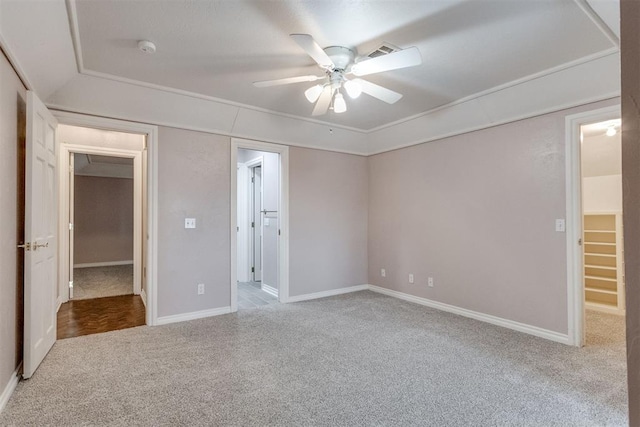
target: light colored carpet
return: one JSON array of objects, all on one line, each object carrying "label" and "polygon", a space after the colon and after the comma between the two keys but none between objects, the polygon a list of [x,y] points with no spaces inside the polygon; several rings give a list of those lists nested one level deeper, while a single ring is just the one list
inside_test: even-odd
[{"label": "light colored carpet", "polygon": [[120,266],[94,267],[82,268],[74,268],[74,300],[89,299],[113,296],[133,294],[133,265],[122,265]]},{"label": "light colored carpet", "polygon": [[521,425],[550,426],[627,425],[627,404],[624,344],[620,343],[599,344],[579,349],[365,291],[358,293],[292,304],[273,304],[216,317],[156,327],[142,327],[58,341],[32,379],[21,382],[0,418],[0,425],[159,425],[257,426],[274,425],[305,426],[469,426]]}]

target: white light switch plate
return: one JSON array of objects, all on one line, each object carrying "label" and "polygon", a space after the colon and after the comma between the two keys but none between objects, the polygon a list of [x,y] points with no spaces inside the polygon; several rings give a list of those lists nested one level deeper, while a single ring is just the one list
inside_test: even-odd
[{"label": "white light switch plate", "polygon": [[196,228],[196,219],[194,218],[185,218],[185,228]]},{"label": "white light switch plate", "polygon": [[555,226],[555,231],[560,232],[565,232],[565,220],[563,219],[556,219]]}]

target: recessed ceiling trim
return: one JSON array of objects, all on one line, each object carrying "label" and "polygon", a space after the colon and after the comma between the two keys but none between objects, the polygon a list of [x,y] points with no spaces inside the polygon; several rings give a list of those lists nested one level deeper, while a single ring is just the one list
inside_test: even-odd
[{"label": "recessed ceiling trim", "polygon": [[411,116],[389,123],[368,130],[364,133],[371,133],[416,119],[456,105],[460,104],[525,83],[534,80],[563,71],[567,69],[576,67],[595,60],[619,53],[619,48],[613,47],[612,48],[545,70],[486,90],[474,94],[451,102],[421,113]]},{"label": "recessed ceiling trim", "polygon": [[620,47],[620,41],[618,37],[596,12],[592,8],[585,0],[574,0],[577,5],[587,16],[606,37],[612,42],[612,44],[618,48]]},{"label": "recessed ceiling trim", "polygon": [[79,33],[79,27],[77,19],[76,4],[75,0],[66,0],[67,11],[68,15],[70,29],[72,42],[75,55],[77,69],[79,73],[84,73],[84,68],[82,55],[81,53],[82,51]]}]

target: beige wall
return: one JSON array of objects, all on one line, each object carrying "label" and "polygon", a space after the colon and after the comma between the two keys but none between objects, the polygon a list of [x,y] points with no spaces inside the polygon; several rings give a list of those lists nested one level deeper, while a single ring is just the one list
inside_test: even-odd
[{"label": "beige wall", "polygon": [[[163,127],[159,128],[158,160],[158,272],[157,276],[158,312],[159,317],[230,306],[230,138],[217,135]],[[184,229],[184,218],[196,218],[196,229]],[[197,283],[205,283],[205,295],[197,295]]]},{"label": "beige wall", "polygon": [[[555,231],[555,218],[565,218],[565,115],[597,108],[611,104],[605,102],[525,120],[369,157],[369,283],[437,301],[562,333],[567,332],[566,235]],[[427,287],[427,277],[434,277],[435,287]],[[415,284],[408,284],[409,273],[415,274]],[[386,268],[386,278],[381,277],[380,268]]]},{"label": "beige wall", "polygon": [[90,263],[133,261],[133,179],[102,177],[95,177],[75,175],[74,196],[74,265]]},{"label": "beige wall", "polygon": [[290,147],[290,295],[295,296],[367,283],[367,203],[368,199],[367,158],[353,155]]},{"label": "beige wall", "polygon": [[18,147],[25,134],[25,108],[26,90],[2,53],[0,51],[0,225],[0,393],[4,390],[22,359],[22,302],[23,296],[21,276],[22,272],[20,265],[23,258],[16,247],[18,240],[17,231],[19,222],[18,217]]}]

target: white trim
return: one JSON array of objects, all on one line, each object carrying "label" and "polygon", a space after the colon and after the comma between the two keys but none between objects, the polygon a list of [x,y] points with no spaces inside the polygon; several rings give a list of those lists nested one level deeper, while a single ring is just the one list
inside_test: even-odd
[{"label": "white trim", "polygon": [[157,320],[156,325],[163,325],[180,322],[193,320],[227,314],[231,313],[231,307],[227,306],[228,307],[223,307],[192,312],[173,315],[158,317]]},{"label": "white trim", "polygon": [[370,289],[370,285],[366,284],[358,285],[324,291],[301,295],[297,296],[289,297],[288,302],[298,302],[316,299],[334,296],[349,293],[362,291]]},{"label": "white trim", "polygon": [[581,170],[580,139],[580,129],[582,125],[621,117],[620,105],[616,105],[599,109],[566,116],[565,121],[565,166],[566,198],[566,238],[567,264],[567,294],[568,332],[569,344],[580,347],[584,345],[584,306],[583,263],[583,247],[577,243],[582,237],[582,223],[583,219],[581,185],[582,181]]},{"label": "white trim", "polygon": [[[255,269],[256,253],[255,229],[257,224],[255,214],[255,184],[252,180],[255,176],[255,168],[260,167],[263,174],[260,180],[260,208],[262,208],[264,195],[264,156],[260,156],[246,162],[247,171],[248,177],[246,190],[248,205],[249,206],[247,218],[249,223],[253,222],[255,226],[250,228],[251,232],[247,241],[248,245],[248,257],[249,255],[248,269],[249,281],[256,281],[256,273],[259,272]],[[260,256],[259,281],[263,280],[264,251],[263,238],[264,232],[262,222],[262,214],[260,214],[259,223],[261,239],[259,243],[260,247]]]},{"label": "white trim", "polygon": [[22,367],[22,363],[20,363],[17,369],[13,373],[9,381],[6,385],[3,391],[0,395],[0,414],[4,410],[18,383],[20,379],[20,374]]},{"label": "white trim", "polygon": [[593,10],[586,0],[574,0],[577,5],[587,16],[595,25],[609,40],[615,47],[620,48],[620,41],[618,37],[609,27],[603,20],[598,13]]},{"label": "white trim", "polygon": [[74,264],[73,268],[80,268],[103,267],[114,266],[129,265],[134,264],[134,260],[126,260],[122,261],[99,262],[89,263],[84,263]]},{"label": "white trim", "polygon": [[542,338],[565,344],[569,344],[569,337],[565,334],[502,318],[470,310],[447,304],[380,287],[373,285],[367,285],[371,291],[436,309],[466,317],[525,333]]},{"label": "white trim", "polygon": [[[52,111],[53,115],[58,119],[59,123],[69,125],[132,133],[144,134],[147,138],[147,222],[148,232],[147,259],[147,274],[145,287],[147,299],[146,324],[151,326],[156,324],[157,316],[157,287],[158,243],[157,239],[158,233],[158,155],[157,151],[158,137],[158,130],[157,126],[146,124],[113,119],[96,116],[91,116],[61,111]],[[141,232],[137,234],[141,237]]]},{"label": "white trim", "polygon": [[615,307],[594,303],[589,302],[585,302],[585,309],[587,309],[604,313],[617,315],[621,316],[625,316],[625,309],[621,310]]},{"label": "white trim", "polygon": [[278,289],[275,288],[263,282],[261,282],[261,290],[267,293],[276,297],[277,299],[278,295]]},{"label": "white trim", "polygon": [[232,138],[231,145],[230,167],[231,173],[230,205],[231,209],[230,223],[230,279],[231,297],[230,306],[231,312],[237,312],[237,295],[238,291],[237,284],[237,185],[237,153],[239,148],[278,153],[280,160],[280,195],[279,199],[280,231],[278,242],[278,298],[281,303],[289,302],[289,146]]}]

